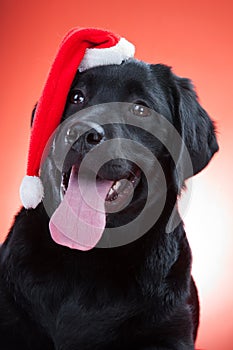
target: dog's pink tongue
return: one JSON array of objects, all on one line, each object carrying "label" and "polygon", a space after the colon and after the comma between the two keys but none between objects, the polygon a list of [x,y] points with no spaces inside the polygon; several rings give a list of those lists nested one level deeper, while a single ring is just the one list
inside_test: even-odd
[{"label": "dog's pink tongue", "polygon": [[[112,185],[112,181],[99,181],[96,183],[89,181],[81,181],[81,189],[80,186],[80,181],[74,167],[73,166],[71,173],[68,188],[63,200],[52,216],[49,224],[51,235],[54,241],[59,244],[70,248],[82,250],[90,250],[97,244],[101,237],[105,228],[106,221],[105,208],[105,199],[109,190]],[[86,203],[85,198],[88,198],[88,204]],[[97,189],[98,195],[96,192]]]}]

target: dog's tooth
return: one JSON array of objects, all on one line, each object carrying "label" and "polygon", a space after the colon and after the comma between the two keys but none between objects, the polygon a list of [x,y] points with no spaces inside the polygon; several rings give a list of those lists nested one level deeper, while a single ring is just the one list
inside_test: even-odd
[{"label": "dog's tooth", "polygon": [[66,193],[66,189],[64,185],[65,184],[61,184],[60,189],[60,194],[61,200],[63,200]]},{"label": "dog's tooth", "polygon": [[113,188],[112,187],[109,191],[108,195],[110,195],[111,196],[114,192]]},{"label": "dog's tooth", "polygon": [[121,184],[121,183],[122,182],[118,181],[114,184],[113,189],[116,191],[120,188]]}]

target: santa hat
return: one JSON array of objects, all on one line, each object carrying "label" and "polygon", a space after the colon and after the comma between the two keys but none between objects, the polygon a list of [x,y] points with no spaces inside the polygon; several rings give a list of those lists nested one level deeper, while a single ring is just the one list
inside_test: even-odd
[{"label": "santa hat", "polygon": [[43,185],[39,177],[40,164],[45,147],[50,137],[59,124],[63,113],[67,97],[69,91],[77,70],[83,71],[96,66],[115,64],[120,64],[125,60],[134,56],[134,46],[125,39],[108,31],[90,28],[83,29],[75,28],[64,37],[50,70],[49,74],[37,106],[31,133],[28,157],[27,174],[23,179],[20,189],[20,196],[23,206],[27,209],[34,208],[42,201],[44,193]]}]

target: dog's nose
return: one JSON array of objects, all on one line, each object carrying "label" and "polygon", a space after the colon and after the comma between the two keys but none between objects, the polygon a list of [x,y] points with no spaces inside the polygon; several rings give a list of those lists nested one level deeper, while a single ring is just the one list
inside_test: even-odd
[{"label": "dog's nose", "polygon": [[91,147],[96,145],[100,143],[101,143],[104,138],[104,131],[103,127],[97,124],[94,124],[96,125],[85,134],[85,142],[86,146]]},{"label": "dog's nose", "polygon": [[95,146],[99,144],[104,140],[105,136],[104,128],[100,125],[96,123],[92,122],[88,122],[87,124],[86,122],[79,125],[80,129],[81,130],[78,131],[82,133],[82,127],[86,129],[88,131],[83,132],[79,138],[78,138],[76,142],[73,143],[72,148],[74,150],[80,153],[81,149],[83,151],[88,151]]}]

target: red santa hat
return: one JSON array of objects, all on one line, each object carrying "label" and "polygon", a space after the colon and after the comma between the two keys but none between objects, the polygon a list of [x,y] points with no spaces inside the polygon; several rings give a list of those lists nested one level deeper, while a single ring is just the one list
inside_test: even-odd
[{"label": "red santa hat", "polygon": [[34,208],[42,201],[44,193],[43,185],[39,177],[40,164],[44,149],[50,137],[57,127],[60,122],[65,105],[68,93],[77,70],[83,71],[96,66],[115,64],[120,64],[125,60],[134,56],[134,46],[124,38],[105,30],[90,28],[82,29],[76,28],[68,32],[62,41],[56,56],[49,72],[48,77],[37,106],[31,133],[28,157],[27,174],[23,179],[20,189],[20,196],[23,206],[27,209]]}]

